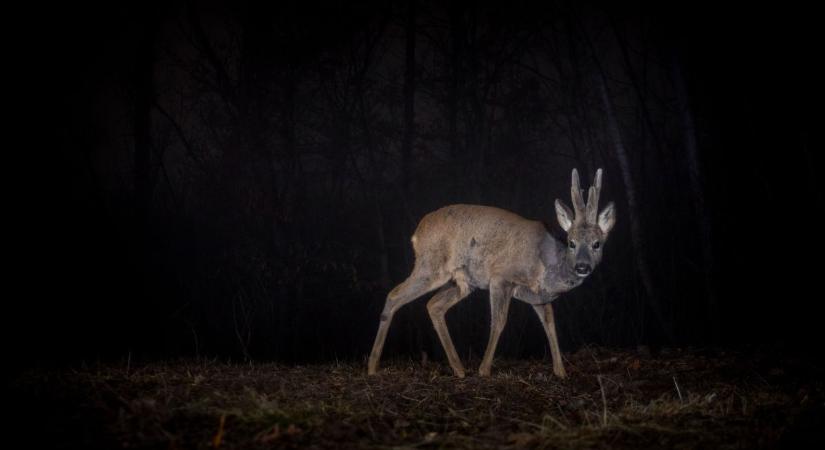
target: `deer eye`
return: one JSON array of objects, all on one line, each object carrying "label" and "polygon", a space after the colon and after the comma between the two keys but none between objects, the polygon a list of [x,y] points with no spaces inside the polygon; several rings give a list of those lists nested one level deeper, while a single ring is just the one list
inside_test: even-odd
[{"label": "deer eye", "polygon": [[593,249],[599,249],[600,247],[600,243],[601,242],[597,241],[593,243],[592,246]]},{"label": "deer eye", "polygon": [[569,248],[574,249],[576,248],[576,245],[574,241],[572,240],[568,240],[568,244]]}]

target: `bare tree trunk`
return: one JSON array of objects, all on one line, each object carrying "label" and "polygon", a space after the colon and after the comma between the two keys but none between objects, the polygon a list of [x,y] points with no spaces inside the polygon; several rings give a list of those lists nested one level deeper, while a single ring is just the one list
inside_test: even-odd
[{"label": "bare tree trunk", "polygon": [[[404,95],[404,132],[401,153],[401,207],[403,211],[402,217],[407,219],[405,223],[401,228],[403,237],[411,235],[415,222],[410,207],[412,195],[412,156],[414,148],[416,125],[415,127],[416,47],[416,0],[408,0],[406,21],[405,52]],[[411,264],[413,260],[412,249],[405,245],[403,254],[405,263]],[[382,283],[386,282],[385,287],[389,287],[389,274],[382,266]],[[382,264],[386,263],[386,248],[382,248]],[[383,233],[384,223],[380,211],[379,214],[380,226]]]},{"label": "bare tree trunk", "polygon": [[660,307],[657,302],[658,298],[655,293],[654,285],[644,250],[644,242],[639,215],[639,208],[629,158],[622,138],[620,129],[609,94],[604,73],[599,78],[600,92],[607,117],[609,137],[614,146],[616,158],[619,165],[627,199],[630,224],[631,242],[638,271],[650,307],[666,336],[672,341],[673,337],[671,328],[666,322]]},{"label": "bare tree trunk", "polygon": [[693,113],[690,106],[686,83],[678,60],[674,59],[673,64],[673,73],[684,132],[685,146],[688,161],[689,181],[692,201],[699,229],[702,252],[702,265],[707,319],[711,327],[711,339],[717,338],[719,332],[718,309],[717,299],[713,280],[714,264],[711,229],[707,208],[705,204],[702,174]]},{"label": "bare tree trunk", "polygon": [[375,204],[375,208],[377,235],[379,255],[379,269],[380,267],[379,281],[381,289],[387,291],[391,286],[391,281],[389,271],[389,261],[388,248],[386,240],[385,223],[382,210],[377,198]]},{"label": "bare tree trunk", "polygon": [[151,166],[152,161],[151,122],[151,114],[154,101],[154,40],[155,28],[154,19],[150,16],[144,17],[142,34],[136,56],[134,75],[135,96],[134,103],[134,189],[137,213],[140,226],[144,226],[150,206],[152,193]]},{"label": "bare tree trunk", "polygon": [[406,53],[405,57],[404,94],[405,107],[404,122],[404,134],[402,146],[401,177],[402,191],[405,199],[409,197],[411,180],[411,163],[415,134],[415,67],[416,21],[416,0],[408,0],[408,5],[406,25]]},{"label": "bare tree trunk", "polygon": [[639,77],[633,67],[625,36],[621,34],[614,20],[610,16],[610,21],[611,27],[622,57],[624,67],[638,102],[642,118],[647,130],[653,138],[654,147],[658,153],[663,163],[668,170],[668,173],[672,173],[670,166],[670,159],[664,155],[664,148],[663,139],[660,135],[653,121],[643,87],[639,80]]},{"label": "bare tree trunk", "polygon": [[478,18],[478,10],[475,5],[471,10],[467,28],[467,35],[472,37],[467,50],[468,63],[469,67],[468,90],[469,109],[470,111],[467,130],[467,147],[468,155],[471,159],[473,171],[473,194],[475,203],[484,203],[484,189],[486,178],[486,141],[485,137],[488,132],[485,122],[485,106],[482,100],[482,87],[480,81],[482,71],[479,50],[479,43],[477,38]]},{"label": "bare tree trunk", "polygon": [[455,176],[459,180],[465,169],[461,163],[461,153],[459,148],[458,125],[458,119],[460,94],[461,67],[460,69],[463,37],[461,12],[460,7],[455,0],[450,5],[450,25],[451,37],[450,41],[451,45],[449,59],[448,113],[448,126],[450,151],[450,155],[455,168]]}]

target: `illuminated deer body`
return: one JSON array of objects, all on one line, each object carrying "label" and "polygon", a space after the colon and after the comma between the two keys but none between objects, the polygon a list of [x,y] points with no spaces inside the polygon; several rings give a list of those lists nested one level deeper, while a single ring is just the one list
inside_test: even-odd
[{"label": "illuminated deer body", "polygon": [[388,294],[368,364],[368,374],[376,372],[390,323],[398,308],[431,291],[439,289],[427,304],[428,312],[455,375],[463,378],[465,371],[452,342],[445,320],[446,311],[477,289],[488,289],[490,293],[491,327],[487,348],[479,368],[479,375],[489,376],[498,340],[506,322],[510,301],[514,297],[532,305],[543,325],[550,344],[554,373],[561,378],[566,376],[557,339],[551,302],[561,294],[581,284],[601,259],[603,245],[615,221],[614,207],[611,203],[599,214],[598,204],[601,187],[602,171],[598,170],[585,205],[577,171],[573,169],[571,192],[574,208],[573,212],[557,199],[555,205],[558,222],[567,233],[567,242],[561,242],[551,236],[541,222],[529,220],[502,209],[475,205],[450,205],[428,214],[420,222],[411,239],[415,254],[415,263],[411,275]]}]

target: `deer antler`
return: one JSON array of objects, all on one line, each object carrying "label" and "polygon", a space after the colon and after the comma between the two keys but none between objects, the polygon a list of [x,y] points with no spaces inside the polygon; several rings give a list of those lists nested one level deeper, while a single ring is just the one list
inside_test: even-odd
[{"label": "deer antler", "polygon": [[580,187],[580,183],[578,171],[574,167],[572,174],[571,194],[575,217],[575,222],[580,222],[585,219],[585,203],[583,197],[583,192]]},{"label": "deer antler", "polygon": [[594,185],[589,188],[587,205],[586,206],[586,221],[590,224],[596,224],[597,222],[599,197],[602,184],[602,169],[597,169]]}]

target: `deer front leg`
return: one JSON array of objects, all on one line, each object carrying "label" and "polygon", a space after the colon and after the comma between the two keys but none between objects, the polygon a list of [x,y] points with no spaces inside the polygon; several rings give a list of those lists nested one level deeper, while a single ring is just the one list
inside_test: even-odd
[{"label": "deer front leg", "polygon": [[479,368],[479,375],[489,377],[493,359],[500,336],[506,323],[510,302],[513,292],[513,287],[500,280],[495,281],[491,280],[490,287],[491,325],[489,338],[487,348],[484,356]]},{"label": "deer front leg", "polygon": [[545,330],[550,346],[553,363],[553,373],[560,378],[566,378],[566,372],[564,368],[560,350],[558,342],[553,311],[551,303],[537,305],[532,305],[539,318]]}]

